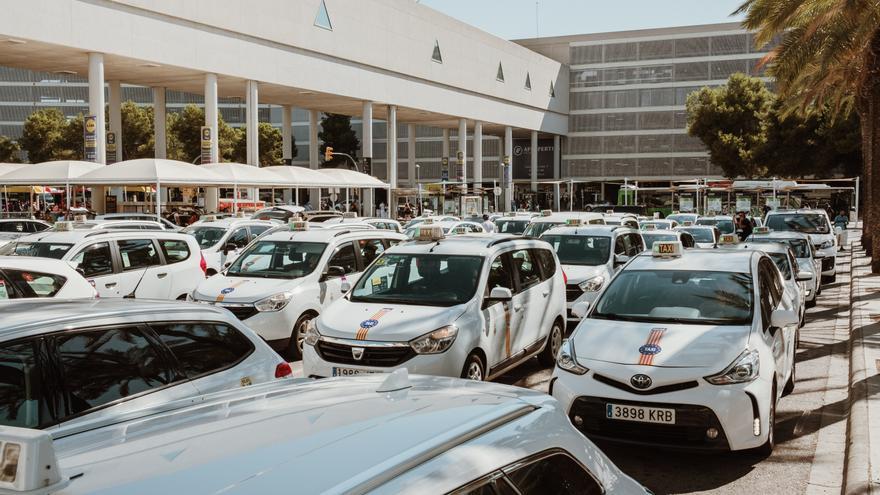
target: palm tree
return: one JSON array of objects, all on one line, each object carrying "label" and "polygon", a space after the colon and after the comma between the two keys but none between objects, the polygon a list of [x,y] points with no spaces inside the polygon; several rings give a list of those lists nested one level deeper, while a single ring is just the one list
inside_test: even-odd
[{"label": "palm tree", "polygon": [[875,254],[872,266],[874,273],[880,273],[880,235],[870,235],[880,223],[880,125],[874,125],[880,115],[880,0],[746,0],[735,13],[746,13],[744,27],[755,31],[755,45],[764,46],[774,41],[779,41],[761,63],[768,64],[768,73],[776,79],[779,93],[791,112],[806,112],[818,106],[828,106],[842,116],[854,110],[860,118],[865,187],[863,245],[868,252]]}]

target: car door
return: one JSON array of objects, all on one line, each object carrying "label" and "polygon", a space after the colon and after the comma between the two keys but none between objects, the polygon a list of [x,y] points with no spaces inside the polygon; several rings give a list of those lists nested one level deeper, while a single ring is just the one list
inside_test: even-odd
[{"label": "car door", "polygon": [[84,277],[91,283],[98,293],[99,297],[106,298],[113,298],[122,297],[118,279],[114,269],[112,249],[109,242],[96,242],[82,248],[69,259],[75,268],[81,271]]},{"label": "car door", "polygon": [[168,298],[173,299],[190,293],[196,288],[202,277],[202,272],[198,272],[193,278],[192,250],[186,240],[178,239],[158,239],[157,241],[161,249],[161,253],[164,266],[168,273],[167,277],[169,289]]},{"label": "car door", "polygon": [[133,296],[137,298],[156,299],[168,299],[171,288],[170,269],[162,264],[157,243],[151,238],[136,238],[134,239],[123,239],[115,241],[117,249],[119,264],[119,271],[117,275],[119,283],[119,290],[121,297]]},{"label": "car door", "polygon": [[340,244],[332,253],[325,267],[337,266],[343,269],[344,275],[340,277],[327,277],[321,282],[324,286],[321,291],[325,296],[322,302],[325,306],[340,298],[343,294],[342,289],[343,282],[347,282],[353,286],[357,280],[357,275],[359,274],[358,261],[353,242],[349,241]]},{"label": "car door", "polygon": [[541,339],[545,332],[541,324],[544,313],[545,298],[542,294],[543,291],[549,291],[549,286],[545,287],[546,282],[542,282],[539,262],[530,249],[519,249],[511,252],[511,257],[516,287],[512,302],[513,311],[511,318],[511,325],[514,330],[513,346],[513,355],[524,350]]},{"label": "car door", "polygon": [[[514,353],[513,348],[514,330],[511,325],[512,309],[512,301],[498,301],[492,302],[486,301],[482,307],[482,335],[480,339],[487,354],[487,368],[491,369],[509,357]],[[501,287],[509,289],[513,295],[515,291],[511,262],[509,253],[501,253],[491,260],[484,296],[488,297],[494,287]]]},{"label": "car door", "polygon": [[771,350],[775,365],[775,370],[780,379],[778,384],[780,392],[783,384],[787,382],[789,371],[789,343],[783,330],[770,328],[771,315],[774,309],[781,308],[783,290],[776,267],[769,258],[763,258],[759,261],[758,270],[759,280],[758,293],[762,323],[762,337],[766,346]]},{"label": "car door", "polygon": [[[230,233],[224,244],[220,246],[221,266],[225,266],[225,263],[236,259],[238,255],[245,246],[247,246],[251,239],[247,226],[243,226],[235,229]],[[234,245],[235,249],[226,252],[225,246],[230,244]]]}]

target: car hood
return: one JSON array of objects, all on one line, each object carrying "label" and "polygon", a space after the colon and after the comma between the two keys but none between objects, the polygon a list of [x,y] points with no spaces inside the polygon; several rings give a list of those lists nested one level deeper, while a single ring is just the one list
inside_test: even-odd
[{"label": "car hood", "polygon": [[700,248],[709,249],[714,247],[716,243],[708,242],[695,242],[695,247]]},{"label": "car hood", "polygon": [[194,292],[194,299],[203,301],[220,302],[252,303],[264,298],[281,292],[293,290],[302,283],[303,278],[295,279],[255,278],[241,277],[228,277],[221,275],[216,275],[202,282]]},{"label": "car hood", "polygon": [[810,239],[811,243],[817,246],[827,241],[834,240],[836,234],[830,233],[828,234],[807,234]]},{"label": "car hood", "polygon": [[352,302],[346,299],[340,299],[331,304],[320,316],[317,324],[319,332],[325,336],[340,338],[376,341],[408,341],[444,326],[452,324],[464,313],[465,305],[442,307]]},{"label": "car hood", "polygon": [[576,265],[563,265],[563,270],[567,278],[569,284],[577,284],[598,275],[602,275],[606,277],[606,282],[609,274],[607,266],[605,265],[592,266]]},{"label": "car hood", "polygon": [[802,271],[806,271],[815,273],[815,267],[811,258],[797,258],[798,267]]},{"label": "car hood", "polygon": [[[648,364],[661,367],[683,367],[716,368],[726,366],[747,347],[750,333],[750,326],[692,325],[612,321],[595,319],[589,319],[582,322],[572,337],[577,358],[629,365]],[[642,361],[644,355],[650,363]]]}]

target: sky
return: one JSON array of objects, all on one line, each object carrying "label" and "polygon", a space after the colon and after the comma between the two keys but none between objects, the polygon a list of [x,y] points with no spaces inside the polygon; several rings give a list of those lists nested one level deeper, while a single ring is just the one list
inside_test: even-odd
[{"label": "sky", "polygon": [[538,0],[430,0],[419,0],[422,4],[505,39],[534,38],[537,34],[541,37],[678,26],[738,21],[742,18],[729,16],[744,0]]}]

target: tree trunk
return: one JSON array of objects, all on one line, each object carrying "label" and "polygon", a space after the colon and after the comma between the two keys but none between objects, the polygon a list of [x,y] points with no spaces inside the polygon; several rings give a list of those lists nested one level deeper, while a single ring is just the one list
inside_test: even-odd
[{"label": "tree trunk", "polygon": [[863,227],[861,241],[867,255],[871,255],[871,228],[872,220],[869,208],[871,201],[871,185],[870,181],[873,155],[872,150],[873,115],[870,95],[860,95],[857,101],[857,111],[859,115],[861,136],[862,168],[862,178],[860,185],[863,192],[860,196],[862,205],[859,210]]},{"label": "tree trunk", "polygon": [[880,80],[875,79],[871,84],[870,93],[870,142],[869,166],[865,171],[865,182],[867,194],[865,205],[865,210],[868,215],[869,223],[863,227],[869,242],[862,246],[870,246],[872,261],[872,273],[880,273],[880,235],[875,235],[876,227],[880,218],[880,201],[877,200],[880,195],[880,125],[877,125],[877,120],[880,116]]}]

